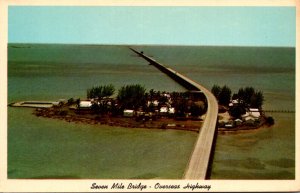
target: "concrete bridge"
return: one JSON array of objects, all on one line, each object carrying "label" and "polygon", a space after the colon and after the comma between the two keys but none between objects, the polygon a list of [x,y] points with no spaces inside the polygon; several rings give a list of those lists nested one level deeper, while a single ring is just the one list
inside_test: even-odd
[{"label": "concrete bridge", "polygon": [[203,86],[188,78],[172,69],[165,66],[156,61],[152,58],[143,54],[143,52],[139,52],[132,48],[129,48],[134,52],[147,61],[176,81],[184,87],[189,90],[195,90],[202,91],[206,97],[208,106],[207,110],[206,117],[200,130],[198,138],[195,144],[195,146],[184,175],[184,179],[206,179],[209,177],[210,167],[209,169],[211,159],[213,155],[213,145],[215,140],[217,127],[218,108],[218,104],[216,99],[212,93],[207,89]]}]

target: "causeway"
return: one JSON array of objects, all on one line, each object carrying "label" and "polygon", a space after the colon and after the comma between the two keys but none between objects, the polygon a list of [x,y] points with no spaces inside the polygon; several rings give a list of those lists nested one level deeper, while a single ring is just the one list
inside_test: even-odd
[{"label": "causeway", "polygon": [[218,103],[215,97],[210,91],[200,84],[172,69],[167,67],[148,56],[146,56],[143,52],[139,52],[133,48],[129,48],[134,52],[141,57],[176,81],[184,87],[189,90],[195,90],[202,91],[206,97],[208,106],[206,116],[202,126],[199,133],[193,152],[191,156],[183,177],[185,179],[207,179],[209,172],[209,166],[211,157],[213,153],[215,137],[216,137],[217,124],[218,112]]}]

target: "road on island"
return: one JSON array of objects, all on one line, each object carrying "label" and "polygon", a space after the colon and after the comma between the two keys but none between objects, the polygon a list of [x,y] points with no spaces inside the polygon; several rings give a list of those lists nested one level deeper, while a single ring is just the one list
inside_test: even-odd
[{"label": "road on island", "polygon": [[134,52],[168,75],[169,76],[174,79],[187,88],[195,88],[203,92],[207,99],[207,103],[208,107],[205,119],[199,133],[193,152],[191,156],[187,167],[184,174],[184,179],[202,179],[202,180],[206,179],[211,155],[216,131],[216,126],[218,115],[218,103],[214,95],[207,89],[203,86],[199,84],[170,68],[168,68],[149,57],[143,54],[143,52],[139,52],[130,47],[130,49]]}]

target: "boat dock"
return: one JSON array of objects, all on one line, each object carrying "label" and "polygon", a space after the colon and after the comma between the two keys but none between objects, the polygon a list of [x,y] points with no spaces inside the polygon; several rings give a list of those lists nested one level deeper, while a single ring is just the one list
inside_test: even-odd
[{"label": "boat dock", "polygon": [[210,164],[214,149],[214,144],[216,136],[217,127],[218,109],[218,103],[215,97],[208,89],[170,68],[165,67],[164,65],[159,63],[150,57],[146,56],[143,52],[139,52],[130,47],[130,49],[134,52],[154,66],[166,74],[188,90],[195,90],[203,92],[207,100],[207,110],[206,117],[200,130],[199,135],[194,148],[193,152],[191,156],[183,178],[186,179],[201,179],[203,180],[209,178],[210,168]]},{"label": "boat dock", "polygon": [[38,108],[50,108],[54,106],[57,106],[61,103],[57,101],[20,101],[22,102],[18,102],[9,104],[9,106],[16,107],[21,107]]}]

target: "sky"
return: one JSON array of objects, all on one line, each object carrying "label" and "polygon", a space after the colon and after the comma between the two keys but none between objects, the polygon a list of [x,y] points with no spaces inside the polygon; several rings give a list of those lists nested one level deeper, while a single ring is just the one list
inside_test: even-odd
[{"label": "sky", "polygon": [[296,12],[295,7],[173,7],[158,7],[110,6],[89,7],[63,6],[9,6],[8,13],[8,43],[56,43],[79,44],[148,44],[171,45],[217,45],[240,46],[274,46],[295,47],[296,41]]}]

